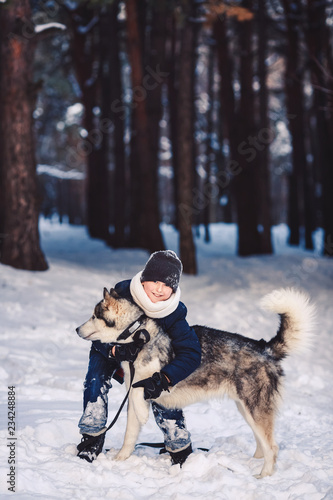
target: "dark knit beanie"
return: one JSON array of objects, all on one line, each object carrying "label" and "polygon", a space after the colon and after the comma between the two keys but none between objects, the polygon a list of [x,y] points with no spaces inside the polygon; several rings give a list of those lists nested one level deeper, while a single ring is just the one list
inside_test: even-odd
[{"label": "dark knit beanie", "polygon": [[173,292],[176,292],[182,271],[182,264],[176,253],[170,250],[158,251],[152,254],[147,262],[145,267],[142,272],[141,278],[141,282],[148,281],[159,281],[164,283],[168,286],[172,288]]}]

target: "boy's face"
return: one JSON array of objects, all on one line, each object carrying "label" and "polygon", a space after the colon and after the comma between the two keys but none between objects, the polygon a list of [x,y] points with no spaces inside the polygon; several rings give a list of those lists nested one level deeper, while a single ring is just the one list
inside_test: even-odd
[{"label": "boy's face", "polygon": [[145,291],[151,302],[156,303],[160,301],[164,301],[170,298],[170,297],[173,292],[172,288],[166,285],[162,282],[156,281],[146,281],[142,283],[142,284]]}]

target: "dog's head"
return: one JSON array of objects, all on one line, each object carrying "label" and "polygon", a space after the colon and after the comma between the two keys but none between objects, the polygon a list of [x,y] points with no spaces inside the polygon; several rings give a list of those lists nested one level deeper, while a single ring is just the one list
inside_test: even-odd
[{"label": "dog's head", "polygon": [[86,340],[99,340],[104,343],[115,342],[121,332],[125,329],[142,314],[141,309],[126,299],[120,297],[114,289],[109,291],[104,287],[103,298],[95,307],[92,317],[86,322],[76,329],[78,335]]}]

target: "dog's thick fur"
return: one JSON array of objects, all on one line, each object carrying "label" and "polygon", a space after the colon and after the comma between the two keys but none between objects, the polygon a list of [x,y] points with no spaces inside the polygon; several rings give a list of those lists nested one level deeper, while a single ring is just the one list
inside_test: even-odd
[{"label": "dog's thick fur", "polygon": [[[281,396],[283,370],[280,362],[292,352],[306,347],[311,340],[315,311],[306,295],[292,289],[283,289],[272,292],[262,300],[262,305],[267,309],[279,314],[281,319],[279,330],[274,338],[267,342],[263,340],[258,341],[236,334],[201,326],[193,327],[200,341],[202,349],[202,358],[200,367],[184,380],[170,388],[170,392],[163,391],[162,395],[154,401],[168,408],[181,408],[198,401],[213,398],[220,398],[226,395],[235,400],[238,409],[252,429],[257,445],[254,458],[264,458],[264,465],[258,478],[272,475],[278,452],[278,448],[273,435],[275,417]],[[105,343],[116,342],[119,335],[130,324],[142,315],[142,310],[131,302],[119,296],[112,288],[109,292],[104,288],[104,299],[96,305],[93,316],[81,326],[77,328],[77,333],[86,340],[99,340]],[[163,331],[153,319],[146,318],[142,327],[148,331],[151,337],[141,350],[134,364],[135,370],[134,382],[147,378],[170,362],[174,356],[169,336]],[[126,460],[134,449],[141,426],[148,422],[149,402],[144,400],[142,387],[130,390],[128,409],[127,427],[123,446],[117,456],[117,460]],[[124,361],[125,383],[129,386],[129,364]],[[129,337],[125,342],[129,342],[133,339]]]}]

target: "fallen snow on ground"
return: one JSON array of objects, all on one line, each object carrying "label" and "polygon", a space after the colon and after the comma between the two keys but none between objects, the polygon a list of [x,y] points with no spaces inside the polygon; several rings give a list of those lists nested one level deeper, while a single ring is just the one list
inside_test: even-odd
[{"label": "fallen snow on ground", "polygon": [[[17,499],[88,499],[116,498],[120,500],[140,499],[179,500],[198,498],[260,500],[333,499],[332,377],[333,261],[319,256],[320,232],[316,233],[317,250],[312,253],[286,246],[287,229],[284,225],[274,228],[275,256],[235,257],[236,226],[219,224],[212,227],[212,243],[208,245],[197,239],[199,276],[183,276],[181,281],[182,299],[188,307],[188,322],[203,324],[267,340],[275,334],[279,318],[260,310],[258,305],[260,297],[276,288],[295,286],[308,292],[318,308],[317,339],[310,353],[301,357],[290,357],[285,362],[285,397],[276,424],[276,438],[280,448],[275,475],[258,481],[253,476],[262,468],[262,460],[254,459],[255,442],[251,431],[237,411],[234,403],[228,400],[199,403],[185,409],[187,424],[192,436],[194,451],[182,468],[170,465],[170,459],[153,449],[139,447],[125,463],[113,460],[121,445],[126,422],[126,411],[122,413],[115,427],[107,435],[105,447],[111,449],[91,464],[76,458],[76,446],[80,439],[77,425],[82,409],[82,388],[87,367],[90,344],[76,336],[75,328],[89,318],[95,304],[101,299],[104,286],[111,287],[120,280],[129,278],[141,270],[149,255],[141,250],[112,250],[102,242],[89,239],[84,228],[41,221],[42,245],[50,265],[47,272],[27,272],[0,265],[0,288],[1,348],[0,380],[1,424],[0,439],[1,499],[9,495],[10,451],[7,426],[8,418],[7,400],[8,386],[15,386],[16,397],[15,486]],[[126,390],[115,381],[110,394],[109,411],[110,419],[116,413]],[[152,416],[140,434],[140,440],[158,442],[162,437]],[[168,247],[177,251],[177,234],[171,227],[162,227]],[[209,452],[200,451],[199,447],[209,448]]]}]

